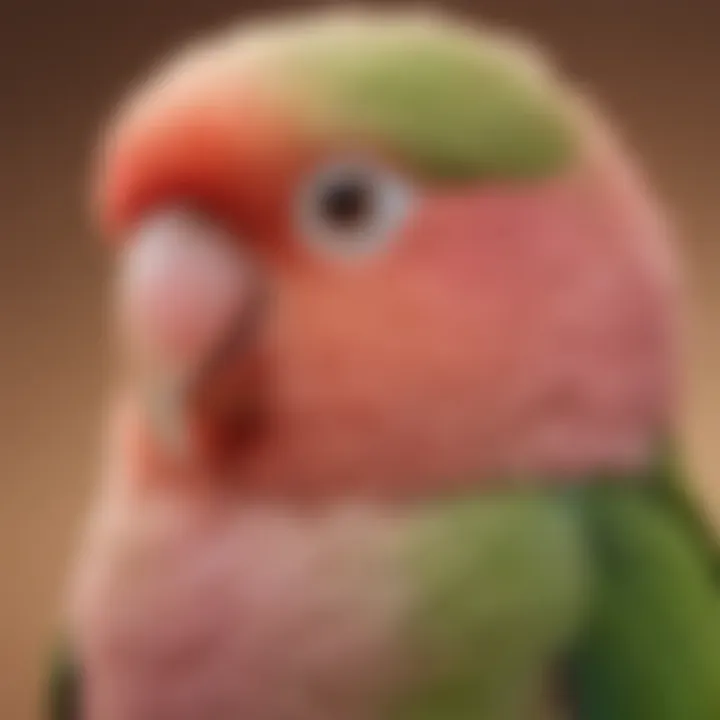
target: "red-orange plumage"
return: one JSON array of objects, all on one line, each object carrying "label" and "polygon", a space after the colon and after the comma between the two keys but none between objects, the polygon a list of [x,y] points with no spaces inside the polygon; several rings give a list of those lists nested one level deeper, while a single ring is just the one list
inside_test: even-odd
[{"label": "red-orange plumage", "polygon": [[[265,430],[253,443],[244,444],[233,471],[244,492],[305,496],[335,494],[405,495],[494,479],[508,472],[530,469],[536,474],[576,473],[588,466],[632,462],[645,454],[669,420],[673,384],[673,280],[663,223],[613,138],[592,115],[568,101],[567,113],[575,113],[581,143],[575,161],[559,176],[513,183],[475,181],[458,189],[419,179],[414,210],[393,243],[369,262],[345,263],[322,256],[301,239],[294,208],[298,190],[321,161],[366,147],[367,140],[312,132],[273,91],[255,81],[252,62],[244,71],[213,61],[192,63],[154,85],[121,115],[110,143],[99,200],[107,225],[121,231],[162,205],[188,202],[227,224],[261,258],[272,280],[273,312],[264,335]],[[377,149],[376,161],[394,165]]]}]

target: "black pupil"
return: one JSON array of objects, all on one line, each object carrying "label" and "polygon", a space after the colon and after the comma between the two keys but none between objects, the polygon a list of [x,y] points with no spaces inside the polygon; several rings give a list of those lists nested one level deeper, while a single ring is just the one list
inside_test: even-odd
[{"label": "black pupil", "polygon": [[357,226],[372,213],[373,195],[371,186],[360,178],[350,178],[346,180],[338,181],[326,188],[321,199],[321,210],[323,218],[333,225],[341,229],[352,229]]}]

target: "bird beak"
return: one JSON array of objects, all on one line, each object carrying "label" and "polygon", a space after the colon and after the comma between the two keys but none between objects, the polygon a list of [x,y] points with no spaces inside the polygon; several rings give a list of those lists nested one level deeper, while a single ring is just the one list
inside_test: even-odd
[{"label": "bird beak", "polygon": [[[215,224],[185,210],[168,210],[146,218],[128,238],[119,261],[117,305],[121,343],[127,357],[131,383],[140,394],[142,406],[152,432],[165,448],[177,456],[193,452],[202,406],[207,421],[214,411],[242,401],[239,385],[252,386],[246,367],[255,356],[262,323],[265,295],[259,266],[237,239]],[[217,387],[217,383],[231,376],[236,379],[231,387]]]}]

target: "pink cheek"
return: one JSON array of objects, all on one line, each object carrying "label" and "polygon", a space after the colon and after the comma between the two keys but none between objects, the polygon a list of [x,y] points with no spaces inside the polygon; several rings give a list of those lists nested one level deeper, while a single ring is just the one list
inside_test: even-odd
[{"label": "pink cheek", "polygon": [[291,367],[298,382],[311,375],[319,385],[347,374],[347,381],[360,386],[371,384],[371,377],[390,375],[402,378],[409,362],[418,373],[424,362],[436,372],[466,372],[458,366],[457,346],[460,338],[468,356],[479,350],[493,357],[507,346],[506,329],[497,318],[509,314],[504,301],[507,259],[478,233],[477,203],[451,198],[426,200],[398,239],[376,258],[361,262],[357,267],[335,266],[317,257],[296,238],[283,238],[283,247],[293,248],[294,256],[286,255],[278,269],[278,284],[282,289],[282,300],[277,304],[276,333],[284,367]]},{"label": "pink cheek", "polygon": [[479,312],[483,317],[494,308],[501,314],[542,295],[540,287],[547,283],[551,287],[562,281],[573,258],[584,251],[582,237],[578,237],[572,202],[568,202],[562,184],[551,183],[539,188],[510,190],[501,188],[486,188],[463,195],[430,197],[422,206],[408,230],[396,264],[403,265],[414,283],[425,285],[429,294],[434,288],[440,301],[454,303],[456,312]]}]

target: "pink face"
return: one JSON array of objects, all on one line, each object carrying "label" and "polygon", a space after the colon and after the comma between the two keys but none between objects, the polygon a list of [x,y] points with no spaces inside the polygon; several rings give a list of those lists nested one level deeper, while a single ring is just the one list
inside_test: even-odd
[{"label": "pink face", "polygon": [[[243,184],[252,190],[253,203],[236,193],[229,224],[266,289],[269,301],[255,330],[251,351],[229,352],[204,387],[206,420],[218,402],[230,413],[214,417],[216,430],[233,414],[232,401],[255,404],[253,433],[214,433],[230,462],[222,471],[247,492],[302,497],[336,495],[399,496],[499,481],[507,474],[582,473],[599,464],[617,466],[643,459],[666,426],[670,410],[673,363],[672,273],[662,224],[615,148],[592,136],[581,163],[562,177],[534,183],[447,190],[413,187],[409,179],[378,162],[371,165],[370,184],[377,192],[374,217],[357,198],[340,198],[339,213],[365,232],[355,233],[324,225],[323,194],[337,179],[317,184],[318,168],[338,166],[314,152],[288,161],[275,190],[265,174],[253,185],[247,172]],[[189,261],[189,271],[201,274],[198,283],[184,281],[173,289],[211,287],[210,296],[196,300],[184,315],[179,302],[173,323],[193,325],[199,338],[196,356],[210,355],[237,297],[246,304],[246,265],[231,273],[233,262],[225,251],[204,263],[220,267],[203,275],[203,258]],[[136,301],[135,328],[151,315]],[[176,163],[172,178],[184,177]]]},{"label": "pink face", "polygon": [[578,176],[523,189],[481,189],[464,195],[425,198],[393,244],[363,266],[340,267],[316,262],[290,263],[278,271],[278,298],[271,331],[273,374],[272,438],[244,468],[248,486],[311,493],[414,493],[468,483],[492,482],[508,471],[580,472],[599,463],[626,463],[642,457],[662,429],[668,408],[671,330],[662,260],[644,245],[654,230],[640,209],[612,202],[586,177]]}]

